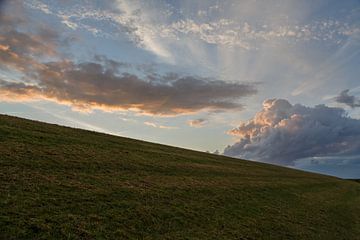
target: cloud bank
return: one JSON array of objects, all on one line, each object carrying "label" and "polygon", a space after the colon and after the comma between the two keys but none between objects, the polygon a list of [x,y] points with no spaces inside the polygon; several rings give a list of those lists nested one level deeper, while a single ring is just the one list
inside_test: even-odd
[{"label": "cloud bank", "polygon": [[256,93],[256,89],[250,85],[235,83],[229,83],[217,80],[210,80],[203,78],[191,76],[166,75],[164,76],[158,75],[147,78],[142,78],[126,72],[118,73],[118,69],[107,66],[102,62],[88,62],[77,64],[71,61],[40,63],[41,68],[26,75],[34,75],[34,81],[30,83],[24,82],[15,82],[0,80],[0,86],[1,100],[14,101],[29,101],[42,99],[70,105],[76,109],[87,111],[98,109],[109,111],[116,110],[134,110],[145,114],[168,115],[188,114],[203,110],[212,111],[241,110],[243,106],[236,101],[242,97],[251,95]]},{"label": "cloud bank", "polygon": [[292,105],[287,100],[281,99],[268,99],[263,104],[263,109],[247,122],[242,124],[238,127],[231,130],[229,133],[239,138],[239,141],[223,150],[225,155],[241,158],[257,160],[272,163],[288,166],[294,166],[296,161],[303,159],[315,159],[348,158],[360,155],[360,120],[349,118],[343,109],[339,108],[328,107],[324,105],[320,105],[313,107],[308,107],[298,104]]}]

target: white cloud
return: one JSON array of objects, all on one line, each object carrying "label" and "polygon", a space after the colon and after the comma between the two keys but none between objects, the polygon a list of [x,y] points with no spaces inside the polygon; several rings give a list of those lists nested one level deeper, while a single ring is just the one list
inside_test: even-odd
[{"label": "white cloud", "polygon": [[68,27],[72,29],[72,30],[76,30],[78,27],[79,26],[75,23],[68,20],[67,17],[64,17],[64,18],[61,22],[67,26]]},{"label": "white cloud", "polygon": [[171,130],[172,129],[177,129],[177,127],[169,126],[159,125],[153,122],[145,121],[144,124],[146,125],[154,128],[165,129]]},{"label": "white cloud", "polygon": [[163,58],[173,61],[172,58],[173,58],[169,50],[164,46],[159,43],[160,39],[157,37],[160,32],[152,18],[145,13],[142,9],[140,4],[135,4],[138,2],[129,2],[125,0],[117,0],[117,6],[122,13],[118,15],[113,15],[112,20],[121,25],[133,30],[129,33],[131,37],[140,44],[146,49],[150,51]]}]

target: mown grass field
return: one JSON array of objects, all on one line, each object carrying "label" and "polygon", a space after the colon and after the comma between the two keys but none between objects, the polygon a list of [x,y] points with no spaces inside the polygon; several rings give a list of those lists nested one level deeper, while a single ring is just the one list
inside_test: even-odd
[{"label": "mown grass field", "polygon": [[360,239],[360,184],[354,181],[340,179],[259,163],[241,160],[92,132],[53,125],[0,115],[0,239],[327,239]]}]

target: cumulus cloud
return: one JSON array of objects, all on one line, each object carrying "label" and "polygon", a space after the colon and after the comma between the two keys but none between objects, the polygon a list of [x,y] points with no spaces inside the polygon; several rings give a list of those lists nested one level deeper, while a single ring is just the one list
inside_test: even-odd
[{"label": "cumulus cloud", "polygon": [[263,109],[247,122],[242,124],[238,127],[231,130],[229,133],[239,138],[238,142],[228,147],[223,151],[225,155],[268,162],[282,165],[291,166],[299,159],[311,158],[348,157],[355,156],[360,154],[360,120],[349,118],[343,109],[339,108],[328,107],[324,105],[320,105],[313,107],[308,107],[298,104],[292,105],[287,100],[281,99],[268,99],[263,104]]},{"label": "cumulus cloud", "polygon": [[342,91],[339,96],[335,97],[335,101],[339,103],[344,104],[352,108],[360,107],[360,99],[357,99],[355,96],[349,95],[349,89]]},{"label": "cumulus cloud", "polygon": [[192,127],[203,127],[206,123],[207,125],[208,120],[203,118],[197,118],[199,119],[195,119],[187,121],[188,125]]}]

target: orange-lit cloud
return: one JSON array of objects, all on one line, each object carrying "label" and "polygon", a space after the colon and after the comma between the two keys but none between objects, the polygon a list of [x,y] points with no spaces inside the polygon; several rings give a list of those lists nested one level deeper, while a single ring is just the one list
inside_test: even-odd
[{"label": "orange-lit cloud", "polygon": [[207,120],[203,118],[198,118],[200,119],[196,119],[187,121],[188,125],[192,127],[198,127],[196,128],[202,127],[209,122]]},{"label": "orange-lit cloud", "polygon": [[42,98],[70,105],[78,109],[90,110],[95,109],[101,109],[110,111],[115,110],[134,110],[145,114],[162,115],[171,115],[188,114],[203,110],[212,111],[242,109],[242,105],[236,101],[240,98],[254,94],[256,91],[254,87],[250,85],[212,81],[205,79],[190,76],[186,77],[181,77],[175,76],[171,79],[159,76],[154,80],[141,79],[137,76],[128,73],[116,74],[114,69],[108,68],[99,63],[89,63],[75,64],[71,62],[57,62],[44,64],[44,68],[38,70],[34,73],[37,77],[37,81],[36,85],[29,85],[25,83],[10,83],[2,80],[0,87],[3,94],[7,96],[15,95],[18,97],[13,101],[29,99],[29,100]]}]

